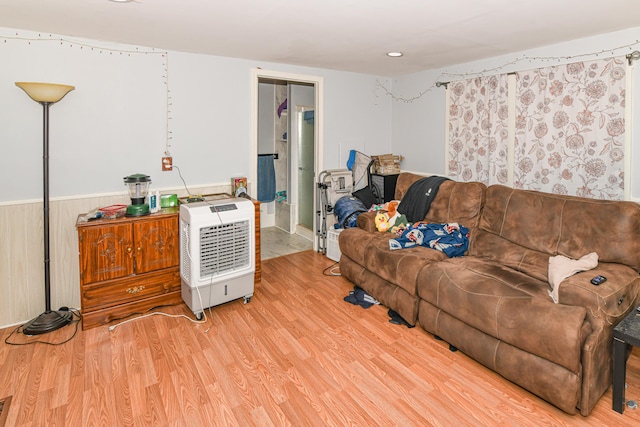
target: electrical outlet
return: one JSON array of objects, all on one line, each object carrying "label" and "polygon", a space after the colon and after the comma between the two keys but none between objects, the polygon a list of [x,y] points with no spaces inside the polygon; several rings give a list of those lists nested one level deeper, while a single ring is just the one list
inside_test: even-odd
[{"label": "electrical outlet", "polygon": [[162,171],[171,171],[172,169],[172,157],[163,157],[162,160]]}]

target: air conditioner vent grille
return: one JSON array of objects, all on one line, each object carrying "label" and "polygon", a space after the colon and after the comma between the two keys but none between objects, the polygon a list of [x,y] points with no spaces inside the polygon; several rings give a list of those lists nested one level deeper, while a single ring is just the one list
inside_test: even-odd
[{"label": "air conditioner vent grille", "polygon": [[211,277],[230,272],[250,266],[251,260],[251,229],[249,220],[200,228],[200,278]]}]

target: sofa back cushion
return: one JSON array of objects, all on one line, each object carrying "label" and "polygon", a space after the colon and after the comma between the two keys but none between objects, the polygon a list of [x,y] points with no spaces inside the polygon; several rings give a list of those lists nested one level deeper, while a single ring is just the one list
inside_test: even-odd
[{"label": "sofa back cushion", "polygon": [[412,184],[425,176],[411,173],[407,172],[402,172],[404,173],[400,173],[396,182],[395,193],[395,199],[398,200],[402,200],[402,199]]},{"label": "sofa back cushion", "polygon": [[469,251],[470,255],[489,257],[542,280],[547,280],[549,256],[563,255],[573,259],[577,259],[591,252],[597,252],[600,262],[622,263],[640,272],[640,206],[632,202],[597,200],[525,190],[520,190],[494,184],[487,189],[485,203],[479,224],[479,229]]},{"label": "sofa back cushion", "polygon": [[[443,223],[456,222],[472,230],[478,226],[480,215],[484,201],[486,186],[479,182],[459,182],[451,180],[446,180],[439,187],[438,193],[432,202],[424,220],[433,223]],[[396,185],[395,195],[397,200],[402,200],[410,186],[419,179],[424,178],[424,176],[411,173],[401,173],[398,177]]]}]

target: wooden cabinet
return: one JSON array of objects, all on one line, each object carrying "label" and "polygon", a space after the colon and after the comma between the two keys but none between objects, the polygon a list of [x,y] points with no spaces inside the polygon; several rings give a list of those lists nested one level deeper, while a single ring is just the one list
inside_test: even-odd
[{"label": "wooden cabinet", "polygon": [[261,254],[260,231],[260,202],[256,199],[250,198],[254,205],[255,215],[255,265],[254,282],[254,286],[261,282]]},{"label": "wooden cabinet", "polygon": [[162,212],[141,217],[127,217],[109,220],[97,220],[89,222],[77,222],[79,250],[81,307],[83,317],[83,330],[136,314],[141,314],[153,307],[178,303],[182,302],[180,291],[179,258],[179,239],[178,212],[175,208],[172,212]]}]

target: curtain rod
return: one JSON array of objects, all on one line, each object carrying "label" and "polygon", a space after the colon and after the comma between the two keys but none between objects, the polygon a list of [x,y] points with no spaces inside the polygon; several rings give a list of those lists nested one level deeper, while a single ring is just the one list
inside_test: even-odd
[{"label": "curtain rod", "polygon": [[[447,89],[450,82],[444,82],[436,81],[435,86],[438,87],[444,86]],[[638,57],[630,58],[629,57],[632,55],[627,55],[627,56],[629,59],[630,62],[632,58],[633,59],[637,59],[640,58],[640,52],[637,51],[633,53],[637,53]],[[509,72],[505,74],[509,75],[516,75],[516,74],[515,70],[514,72]]]}]

